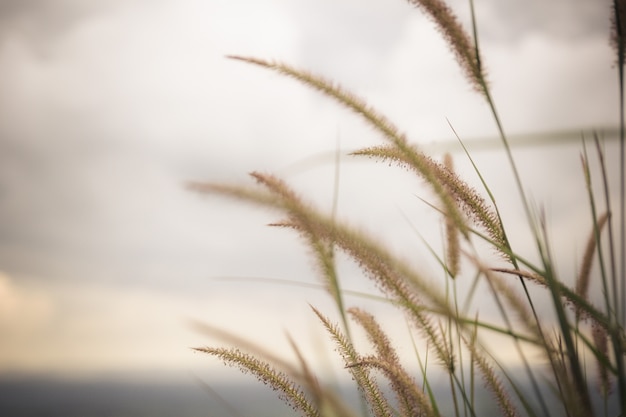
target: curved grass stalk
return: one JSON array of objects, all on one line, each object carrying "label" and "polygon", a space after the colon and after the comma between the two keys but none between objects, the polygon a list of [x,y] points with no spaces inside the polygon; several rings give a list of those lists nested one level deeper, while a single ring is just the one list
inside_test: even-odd
[{"label": "curved grass stalk", "polygon": [[[622,327],[626,325],[620,316],[620,308],[623,312],[625,301],[619,302],[620,283],[623,291],[623,283],[618,281],[615,258],[617,250],[615,246],[613,235],[613,225],[612,216],[608,216],[609,254],[609,261],[611,269],[611,293],[613,294],[612,305],[606,307],[610,318],[614,319],[616,328]],[[624,358],[619,354],[623,351],[619,345],[621,338],[618,333],[609,333],[613,343],[615,359],[617,366],[621,371],[618,380],[618,388],[622,396],[626,396],[626,371],[624,368]],[[594,132],[594,140],[596,147],[600,164],[600,169],[604,194],[604,200],[608,211],[612,205],[609,191],[609,182],[607,177],[605,160],[603,151],[600,147],[600,141],[596,132]],[[622,263],[626,251],[622,245]],[[600,225],[595,225],[596,233],[599,234]],[[598,253],[600,253],[600,243],[598,240]],[[626,406],[626,400],[621,404]],[[604,373],[602,368],[600,374]],[[605,385],[603,380],[601,385]],[[620,214],[623,218],[624,213]],[[623,175],[621,181],[624,181]]]},{"label": "curved grass stalk", "polygon": [[[559,282],[552,270],[549,252],[547,252],[547,245],[544,245],[540,239],[541,232],[536,228],[517,167],[513,158],[511,150],[487,83],[484,79],[480,79],[482,91],[490,108],[503,143],[508,160],[514,176],[515,181],[529,225],[533,229],[537,247],[542,259],[546,272],[544,276],[548,285],[565,344],[568,359],[573,381],[579,396],[580,404],[583,408],[583,413],[591,414],[592,410],[591,400],[585,383],[580,363],[576,354],[573,341],[569,332],[570,328],[560,301]],[[470,0],[475,50],[476,56],[479,57],[479,50],[473,2]],[[541,332],[540,323],[531,299],[524,282],[520,277],[520,282],[523,287],[534,314],[537,325]],[[517,263],[513,258],[513,265],[517,269]],[[505,233],[505,238],[509,247],[508,240]],[[544,413],[546,410],[545,404],[543,405]],[[536,388],[536,392],[541,395]]]},{"label": "curved grass stalk", "polygon": [[[600,236],[600,226],[597,220],[600,217],[597,212],[596,200],[591,178],[591,173],[589,169],[587,151],[583,137],[583,155],[581,156],[581,160],[583,167],[583,171],[587,193],[593,219],[593,234],[601,273],[600,274],[604,298],[604,305],[607,312],[615,311],[614,308],[618,305],[614,297],[613,302],[609,297],[612,292],[609,287],[608,274],[605,267],[603,245]],[[613,321],[615,318],[614,314],[609,317],[609,321]]]},{"label": "curved grass stalk", "polygon": [[[523,188],[520,176],[511,151],[510,146],[494,102],[491,96],[490,89],[482,71],[482,62],[480,58],[480,52],[474,6],[473,0],[469,0],[470,7],[474,45],[474,53],[477,64],[481,70],[477,81],[480,86],[480,91],[486,100],[492,114],[503,144],[508,161],[513,173],[516,186],[530,227],[535,230],[527,199]],[[536,381],[533,373],[527,365],[526,371],[531,381],[535,393],[540,402],[543,411],[547,416],[548,412],[548,408]],[[523,279],[520,276],[519,280],[532,311],[538,328],[544,338],[539,319],[530,294]],[[508,251],[513,252],[505,230],[503,228],[503,245]],[[481,180],[496,207],[495,201],[492,195],[481,176]],[[516,258],[511,258],[511,262],[515,269],[519,269]],[[500,223],[502,222],[500,214],[496,211]],[[541,246],[539,240],[536,241],[538,248]],[[559,305],[554,307],[559,311]],[[534,236],[538,236],[536,232]],[[561,317],[561,313],[557,314]]]}]

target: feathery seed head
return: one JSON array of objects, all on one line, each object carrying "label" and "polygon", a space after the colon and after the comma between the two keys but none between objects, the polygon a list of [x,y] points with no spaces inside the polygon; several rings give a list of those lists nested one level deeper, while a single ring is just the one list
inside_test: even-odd
[{"label": "feathery seed head", "polygon": [[271,364],[264,362],[252,355],[235,348],[219,348],[205,347],[203,348],[195,348],[196,351],[210,354],[219,358],[227,365],[236,366],[244,373],[251,373],[266,385],[270,386],[273,390],[278,391],[279,397],[297,411],[308,417],[320,417],[318,410],[310,403],[303,390],[284,373],[276,369]]},{"label": "feathery seed head", "polygon": [[[576,281],[576,294],[586,300],[587,296],[591,273],[591,268],[593,263],[595,251],[597,244],[596,229],[599,236],[599,234],[607,222],[610,214],[606,211],[597,221],[588,239],[579,275]],[[581,310],[580,312],[580,307],[576,306],[576,313],[577,319],[580,318]]]},{"label": "feathery seed head", "polygon": [[[608,335],[605,329],[594,322],[592,326],[592,336],[594,344],[599,353],[606,357],[608,354]],[[599,387],[603,395],[608,396],[611,390],[611,382],[607,368],[600,360],[597,360],[597,368],[599,383]]]},{"label": "feathery seed head", "polygon": [[[446,213],[445,226],[445,233],[447,245],[446,250],[447,254],[446,263],[447,268],[452,278],[455,278],[459,271],[460,255],[459,229],[453,219],[453,213]],[[448,152],[444,156],[444,167],[453,173],[453,162],[452,157]]]},{"label": "feathery seed head", "polygon": [[446,3],[442,0],[407,0],[412,4],[423,11],[432,19],[453,52],[466,77],[474,89],[479,93],[483,93],[486,87],[486,78],[478,51],[470,37],[459,22],[457,17]]},{"label": "feathery seed head", "polygon": [[610,41],[611,45],[615,51],[617,59],[617,63],[620,65],[624,65],[624,56],[626,45],[626,0],[613,0],[613,12],[611,16],[611,28]]}]

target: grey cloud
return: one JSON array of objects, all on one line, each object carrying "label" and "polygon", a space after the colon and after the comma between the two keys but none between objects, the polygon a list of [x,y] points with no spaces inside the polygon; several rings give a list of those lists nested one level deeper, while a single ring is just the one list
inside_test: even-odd
[{"label": "grey cloud", "polygon": [[80,2],[69,0],[6,0],[0,3],[0,41],[15,38],[19,38],[26,41],[40,56],[45,56],[47,47],[58,37],[70,29],[93,9],[95,2]]},{"label": "grey cloud", "polygon": [[402,2],[383,2],[371,1],[356,1],[337,2],[332,1],[314,2],[298,2],[297,7],[293,7],[293,12],[299,32],[300,40],[299,48],[301,61],[306,68],[318,68],[322,65],[336,77],[345,79],[349,77],[353,80],[363,74],[370,78],[383,69],[385,60],[404,35],[405,28],[411,17],[406,4]]},{"label": "grey cloud", "polygon": [[[489,0],[474,3],[478,22],[479,36],[493,42],[506,42],[517,41],[529,34],[535,32],[543,33],[553,37],[575,40],[584,37],[608,35],[611,2],[606,0],[604,8],[598,1],[588,0],[528,0],[524,1],[514,0]],[[469,14],[466,1],[456,0],[451,3],[456,10],[464,11],[466,18]]]},{"label": "grey cloud", "polygon": [[[160,187],[178,187],[171,183],[188,178],[244,175],[247,169],[238,167],[242,159],[253,168],[272,165],[268,157],[258,153],[260,146],[254,152],[218,154],[215,138],[223,142],[241,140],[230,135],[238,129],[241,135],[251,134],[249,128],[235,126],[226,134],[227,123],[212,121],[187,132],[196,138],[183,146],[194,146],[195,153],[182,150],[181,142],[171,142],[166,145],[130,136],[151,134],[114,119],[107,112],[116,111],[134,97],[125,93],[106,99],[104,105],[90,95],[107,95],[106,88],[78,92],[80,97],[67,107],[55,94],[75,94],[69,82],[66,89],[52,90],[27,98],[13,114],[11,97],[0,98],[0,246],[0,264],[33,265],[34,261],[14,256],[20,247],[31,247],[33,255],[51,258],[57,253],[69,258],[76,254],[86,260],[100,249],[127,251],[126,256],[180,250],[175,243],[185,240],[186,226],[172,225],[167,229],[169,242],[164,250],[153,233],[169,216],[163,206],[168,198],[180,198],[181,194]],[[401,1],[391,6],[384,2],[313,2],[307,1],[296,2],[293,11],[300,36],[299,53],[303,67],[323,68],[330,76],[357,82],[350,77],[361,72],[368,80],[386,67],[385,59],[396,44],[402,40],[407,24],[417,24],[411,17],[420,13]],[[0,37],[12,31],[29,36],[34,45],[49,42],[45,36],[57,36],[82,19],[105,10],[68,0],[46,1],[30,0],[0,3],[0,15],[5,25]],[[484,30],[503,31],[514,37],[534,28],[557,31],[562,36],[568,32],[556,23],[572,18],[559,14],[569,3],[561,0],[541,9],[545,15],[538,14],[540,2],[534,0],[526,3],[509,1],[477,4],[478,13],[491,13],[499,19],[489,19]],[[586,11],[587,3],[575,1],[571,26],[580,34],[599,33],[600,23],[592,16],[590,23],[577,28],[576,23]],[[168,116],[168,110],[151,114],[151,99],[142,99],[119,112],[144,111],[145,123],[152,121],[156,124]],[[258,127],[248,113],[258,112],[262,105],[251,104],[249,109],[233,98],[229,112],[241,111],[248,124]],[[287,131],[272,130],[268,127],[262,135],[288,137]],[[223,89],[215,106],[224,108],[229,92]],[[116,129],[106,125],[112,121],[122,124],[118,136],[110,134]],[[253,116],[272,125],[277,117]],[[36,59],[28,65],[41,65],[40,72],[50,69]],[[137,249],[141,236],[147,240],[145,250]],[[108,229],[106,243],[97,234]],[[172,137],[184,123],[172,126]],[[199,145],[204,134],[211,143]],[[256,142],[268,139],[255,137]]]},{"label": "grey cloud", "polygon": [[32,46],[38,48],[40,53],[45,53],[45,48],[58,37],[62,35],[86,18],[102,13],[109,12],[123,4],[135,3],[142,0],[134,0],[128,1],[112,0],[104,2],[73,0],[3,0],[0,4],[0,41],[10,37],[18,37],[26,39]]},{"label": "grey cloud", "polygon": [[[422,13],[406,1],[384,2],[374,0],[337,2],[327,1],[297,1],[292,3],[293,15],[296,19],[299,37],[299,62],[303,67],[316,71],[323,69],[325,75],[340,82],[348,82],[357,87],[371,85],[383,72],[390,55],[406,35],[408,25],[431,25]],[[604,37],[608,40],[610,21],[610,2],[606,1],[604,7],[593,0],[526,0],[486,0],[475,2],[480,41],[491,43],[517,43],[532,34],[574,42],[591,37]],[[449,0],[449,4],[469,31],[471,21],[468,3],[464,0]],[[416,48],[416,55],[422,52]]]}]

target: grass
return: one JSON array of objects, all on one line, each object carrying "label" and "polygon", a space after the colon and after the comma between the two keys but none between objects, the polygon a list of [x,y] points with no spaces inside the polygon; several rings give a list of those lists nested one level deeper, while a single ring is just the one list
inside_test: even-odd
[{"label": "grass", "polygon": [[[450,159],[438,162],[414,145],[392,122],[362,99],[329,80],[287,64],[253,57],[233,56],[229,58],[284,75],[295,80],[347,108],[377,132],[383,141],[380,145],[355,151],[352,155],[391,162],[408,169],[431,188],[434,201],[427,203],[443,217],[446,247],[442,254],[431,250],[447,276],[438,287],[423,270],[395,254],[378,239],[337,220],[333,209],[329,214],[315,207],[280,178],[270,174],[253,172],[254,185],[190,182],[187,187],[199,193],[226,196],[279,212],[283,219],[272,226],[289,229],[301,236],[311,250],[322,283],[336,304],[340,322],[333,322],[328,315],[312,306],[312,311],[327,332],[359,390],[364,408],[354,410],[315,374],[293,340],[289,341],[299,360],[293,365],[247,341],[225,333],[218,334],[236,347],[200,347],[195,350],[212,355],[251,374],[270,387],[301,416],[441,416],[442,401],[452,401],[455,416],[478,416],[476,385],[480,382],[490,393],[502,416],[626,416],[626,375],[624,359],[626,352],[626,289],[624,195],[624,136],[623,79],[626,1],[613,1],[612,38],[618,72],[616,83],[620,93],[619,155],[604,155],[600,131],[583,140],[581,160],[593,225],[575,283],[571,288],[555,269],[545,216],[529,202],[485,75],[471,0],[472,31],[465,31],[451,8],[440,0],[409,0],[418,10],[431,18],[454,55],[468,83],[488,104],[513,176],[512,189],[517,189],[539,260],[533,263],[529,254],[520,253],[512,245],[495,197],[468,153],[466,154],[482,180],[482,190],[476,190],[456,174]],[[404,365],[378,318],[365,310],[347,306],[337,267],[337,251],[349,257],[380,290],[385,300],[402,312],[411,328],[427,343],[426,351],[416,348],[413,365]],[[501,317],[493,322],[481,319],[479,305],[485,301],[470,290],[465,296],[473,308],[458,305],[457,281],[462,274],[486,285]],[[494,335],[511,339],[530,390],[522,386],[517,370],[497,361],[486,341]],[[430,379],[433,366],[446,374],[449,382],[446,400],[434,392]],[[554,313],[555,321],[544,321],[538,314],[537,290],[543,291]],[[608,178],[606,158],[619,158],[620,178]],[[357,344],[350,329],[355,325],[368,336],[369,350]],[[603,299],[594,303],[588,293],[591,283],[600,282]],[[620,182],[620,196],[609,194],[610,180]],[[597,162],[598,172],[591,172],[592,159]],[[494,251],[502,262],[492,263]]]}]

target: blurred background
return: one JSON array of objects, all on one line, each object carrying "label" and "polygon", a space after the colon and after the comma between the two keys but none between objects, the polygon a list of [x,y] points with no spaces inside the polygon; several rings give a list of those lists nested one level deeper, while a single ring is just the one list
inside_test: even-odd
[{"label": "blurred background", "polygon": [[[284,356],[292,355],[284,333],[290,332],[313,363],[325,363],[334,355],[309,308],[308,302],[336,318],[328,296],[307,284],[318,284],[307,249],[290,232],[265,226],[280,216],[216,197],[201,197],[184,189],[185,180],[246,182],[252,170],[277,173],[323,209],[332,208],[335,179],[335,155],[339,152],[338,216],[382,239],[408,259],[419,263],[435,282],[442,275],[415,230],[439,248],[440,220],[419,198],[431,199],[426,185],[399,168],[348,156],[349,151],[383,142],[381,138],[353,114],[302,85],[268,71],[224,58],[229,53],[283,61],[328,77],[368,101],[437,159],[447,150],[453,154],[458,171],[471,183],[480,184],[456,141],[450,123],[466,143],[502,206],[505,223],[519,252],[535,256],[518,196],[505,158],[488,107],[465,81],[453,56],[430,21],[405,1],[359,0],[112,0],[107,2],[75,0],[1,0],[0,5],[0,378],[5,386],[0,401],[6,407],[17,395],[43,395],[51,381],[82,385],[87,383],[188,384],[196,395],[183,403],[211,407],[210,396],[195,384],[196,377],[212,385],[250,381],[213,358],[193,353],[190,347],[218,343],[190,326],[191,321],[205,322],[240,334]],[[609,3],[586,0],[480,0],[475,2],[480,41],[494,97],[531,200],[546,212],[559,269],[566,280],[576,272],[591,223],[580,165],[581,138],[595,128],[612,130],[618,123],[617,71],[609,42]],[[376,294],[376,288],[347,263],[341,269],[346,288]],[[469,28],[469,5],[457,0],[449,3]],[[606,145],[612,177],[616,173],[615,142],[608,133]],[[369,307],[385,318],[385,307],[375,303]],[[352,306],[366,303],[362,298],[348,298]],[[403,322],[389,332],[407,333]]]}]

